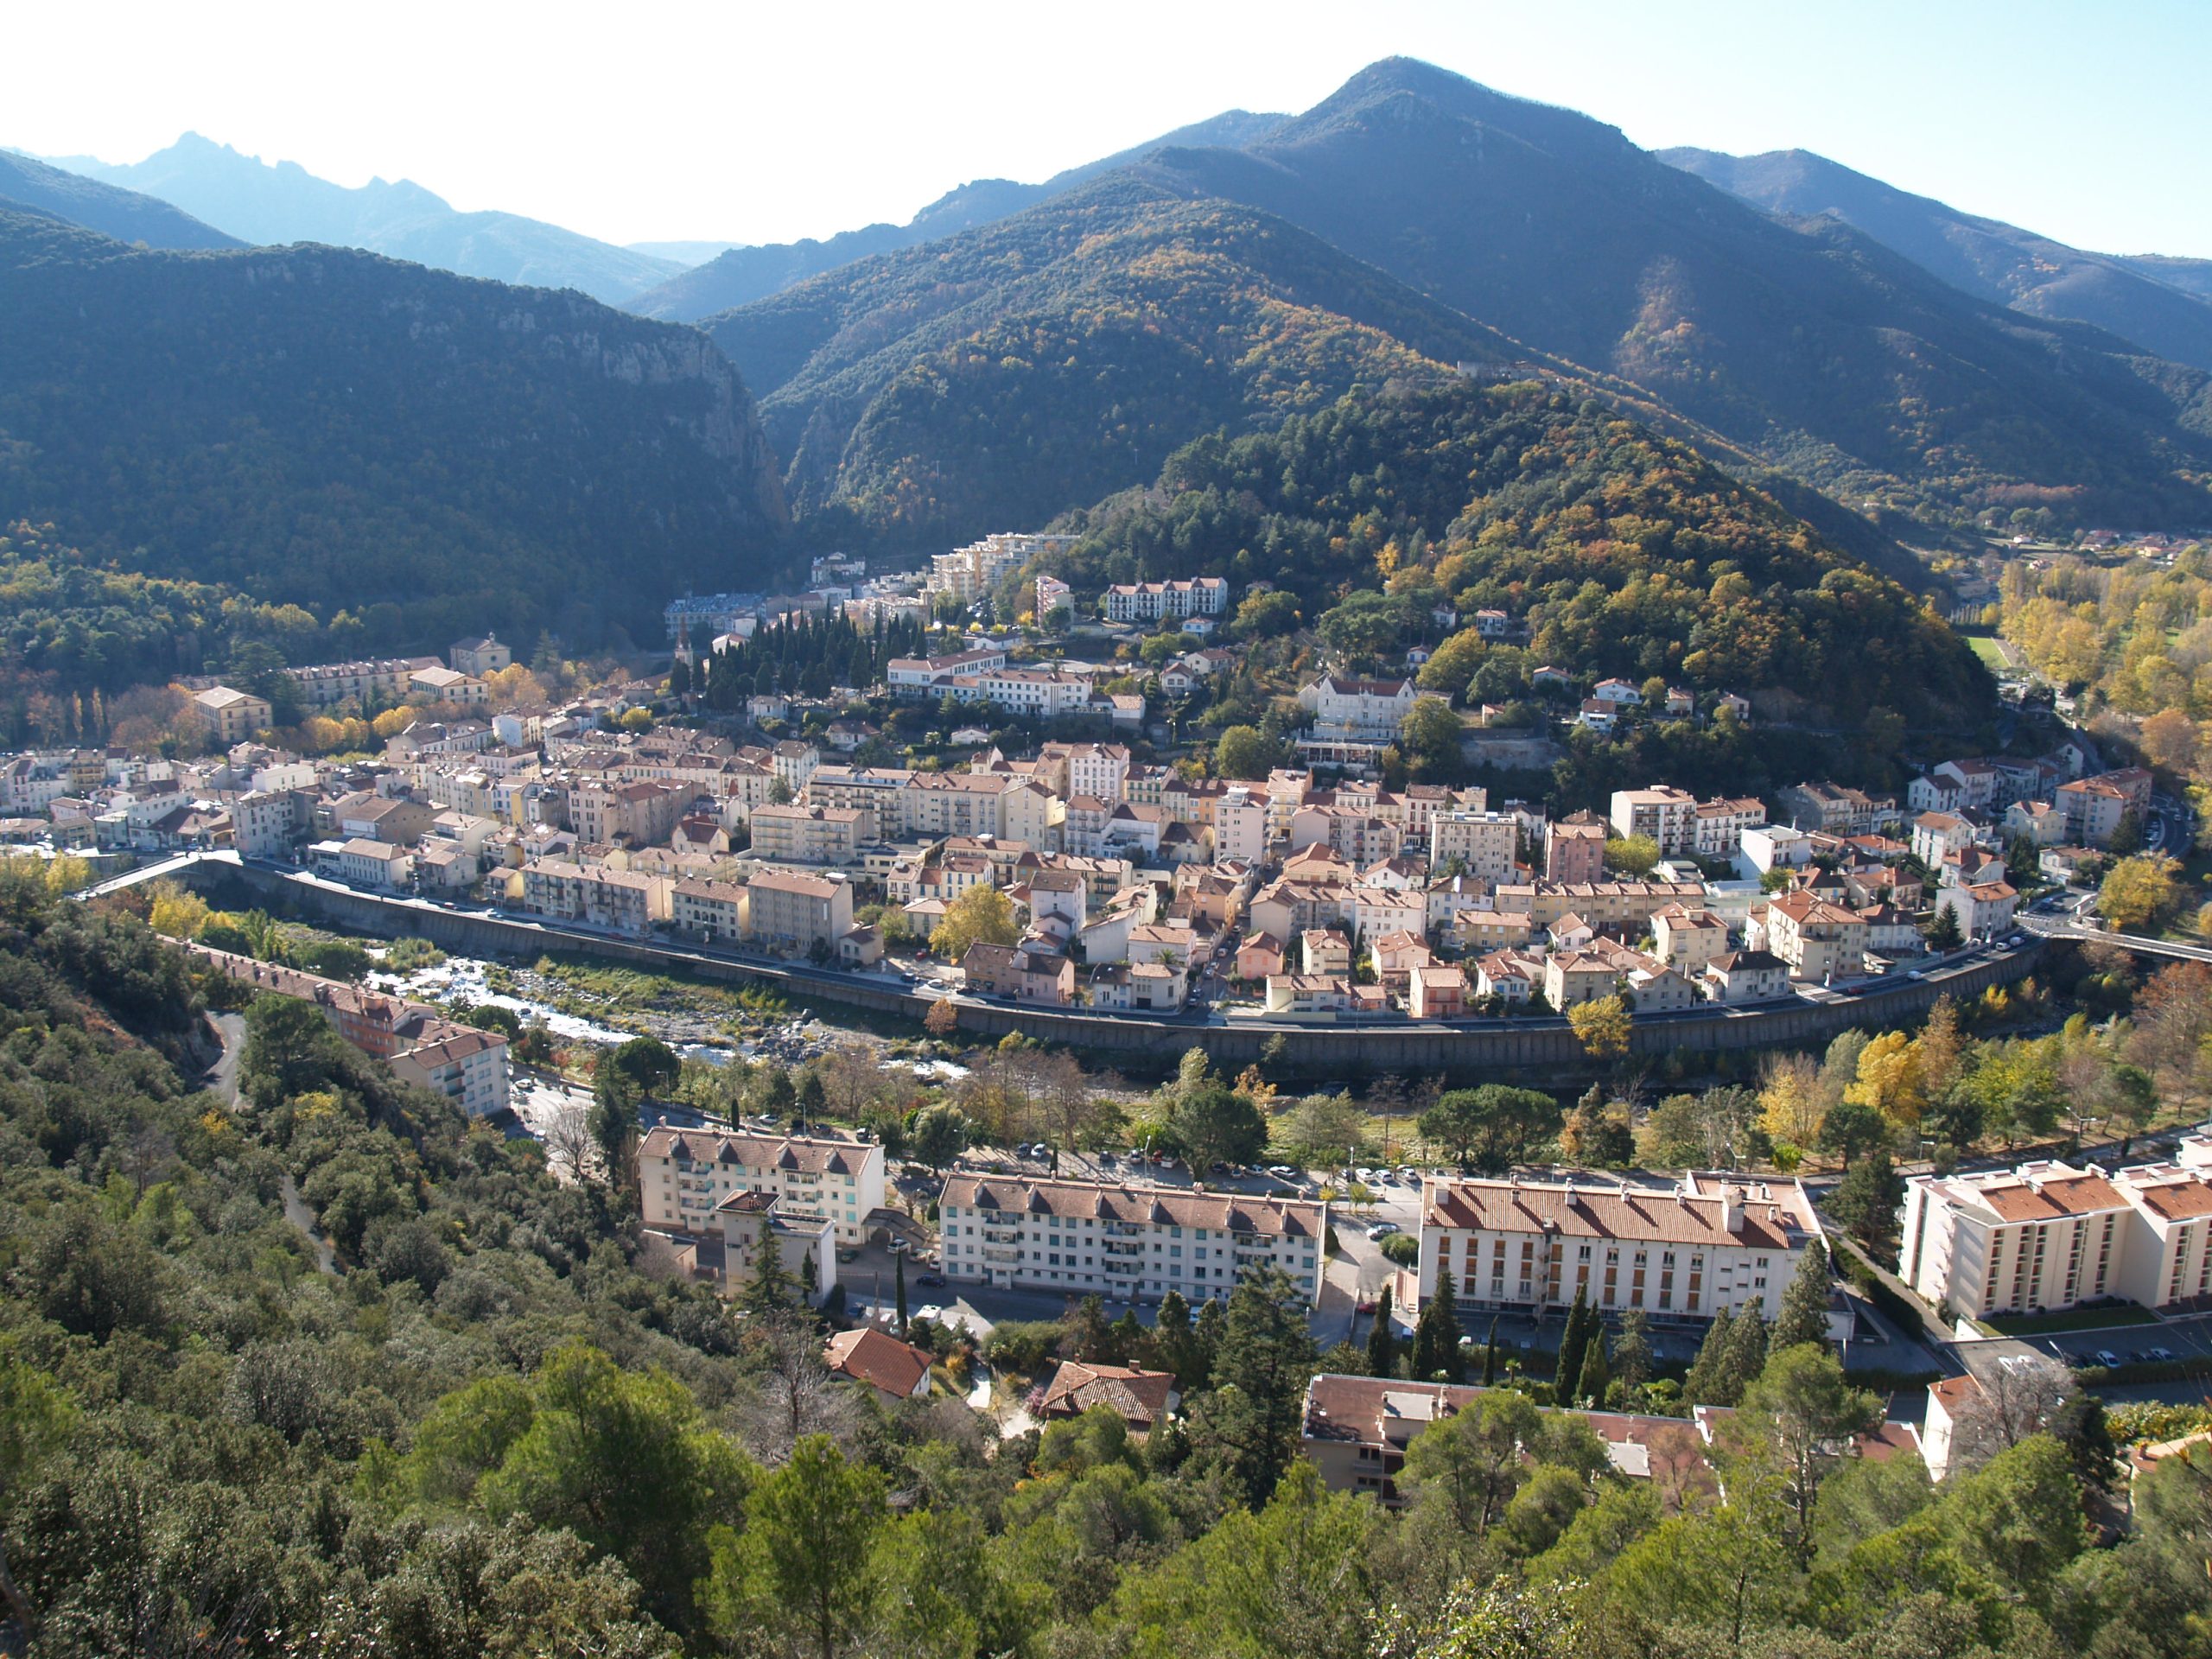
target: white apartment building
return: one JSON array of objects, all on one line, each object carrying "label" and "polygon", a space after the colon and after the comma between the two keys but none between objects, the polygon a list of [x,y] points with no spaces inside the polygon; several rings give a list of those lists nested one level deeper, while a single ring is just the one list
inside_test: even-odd
[{"label": "white apartment building", "polygon": [[397,1077],[443,1095],[470,1117],[480,1118],[505,1109],[509,1104],[509,1066],[506,1039],[498,1033],[463,1027],[455,1029],[442,1022],[432,1039],[393,1053],[387,1063]]},{"label": "white apartment building", "polygon": [[671,924],[686,938],[695,938],[703,944],[739,944],[747,937],[749,905],[747,887],[741,884],[709,880],[687,880],[676,882],[671,892]]},{"label": "white apartment building", "polygon": [[1744,832],[1764,826],[1769,819],[1764,803],[1758,798],[1719,798],[1698,804],[1694,810],[1690,852],[1700,858],[1734,860],[1741,850]]},{"label": "white apartment building", "polygon": [[1193,579],[1116,585],[1105,589],[1103,604],[1107,619],[1115,622],[1138,623],[1203,615],[1217,616],[1227,608],[1229,582],[1216,575]]},{"label": "white apartment building", "polygon": [[893,696],[907,701],[942,696],[955,675],[971,675],[1005,667],[1007,655],[1002,647],[985,647],[933,657],[893,658],[887,666],[886,683]]},{"label": "white apartment building", "polygon": [[1491,887],[1515,879],[1519,832],[1519,821],[1512,815],[1478,811],[1438,810],[1429,814],[1429,861],[1432,871],[1442,871],[1457,858],[1464,873]]},{"label": "white apartment building", "polygon": [[1270,1266],[1281,1269],[1310,1301],[1317,1299],[1321,1279],[1320,1248],[1329,1224],[1326,1205],[1302,1200],[1096,1183],[960,1174],[948,1179],[940,1202],[943,1271],[951,1281],[1089,1294],[1126,1301],[1154,1300],[1173,1287],[1195,1305],[1211,1297],[1226,1299],[1242,1274]]},{"label": "white apartment building", "polygon": [[950,593],[965,605],[986,594],[1009,572],[1035,556],[1071,548],[1077,538],[1073,536],[997,532],[946,554],[933,556],[925,590],[930,594]]},{"label": "white apartment building", "polygon": [[748,937],[758,942],[788,949],[808,950],[818,944],[831,948],[854,927],[852,887],[842,880],[806,873],[760,869],[748,880],[746,919]]},{"label": "white apartment building", "polygon": [[754,810],[750,817],[751,853],[763,860],[830,868],[857,864],[863,832],[863,813],[855,809],[796,804],[765,805]]},{"label": "white apartment building", "polygon": [[1961,1317],[2065,1310],[2080,1303],[2115,1296],[2156,1307],[2212,1293],[2212,1142],[2195,1136],[2179,1164],[2140,1166],[2113,1172],[2044,1160],[2006,1170],[1909,1179],[1903,1213],[1900,1275],[1919,1295]]},{"label": "white apartment building", "polygon": [[1647,836],[1657,845],[1662,855],[1673,856],[1694,849],[1696,800],[1689,792],[1667,785],[1646,788],[1615,791],[1611,796],[1609,817],[1616,834],[1624,838],[1637,836]]},{"label": "white apartment building", "polygon": [[839,1245],[864,1243],[869,1214],[885,1205],[886,1160],[881,1145],[831,1132],[781,1137],[765,1134],[671,1128],[663,1125],[645,1136],[638,1155],[642,1219],[646,1226],[693,1234],[712,1232],[711,1217],[731,1195],[748,1192],[773,1194],[780,1217],[827,1221]]},{"label": "white apartment building", "polygon": [[1578,1291],[1601,1313],[1642,1309],[1657,1320],[1710,1319],[1718,1310],[1756,1307],[1771,1319],[1808,1243],[1821,1235],[1812,1202],[1800,1184],[1694,1172],[1667,1187],[1568,1179],[1430,1179],[1424,1181],[1418,1283],[1423,1306],[1436,1292],[1439,1268],[1449,1268],[1458,1304],[1474,1308],[1559,1307],[1573,1303]]},{"label": "white apartment building", "polygon": [[1216,863],[1234,861],[1256,867],[1264,862],[1269,839],[1269,797],[1244,785],[1231,785],[1214,804],[1214,859]]}]

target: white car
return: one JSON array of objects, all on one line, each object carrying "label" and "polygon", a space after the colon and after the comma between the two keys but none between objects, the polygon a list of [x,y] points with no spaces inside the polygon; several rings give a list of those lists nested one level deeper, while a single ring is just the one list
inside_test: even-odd
[{"label": "white car", "polygon": [[1376,1224],[1366,1230],[1366,1236],[1371,1240],[1380,1240],[1397,1234],[1401,1230],[1397,1224],[1385,1221]]}]

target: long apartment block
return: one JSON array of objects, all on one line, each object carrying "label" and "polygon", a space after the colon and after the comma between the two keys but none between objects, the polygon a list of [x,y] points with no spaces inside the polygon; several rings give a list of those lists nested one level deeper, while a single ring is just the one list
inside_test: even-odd
[{"label": "long apartment block", "polygon": [[1282,1269],[1310,1302],[1317,1299],[1322,1274],[1321,1248],[1329,1221],[1325,1203],[1172,1188],[956,1173],[948,1180],[940,1202],[944,1273],[955,1281],[1088,1294],[1128,1301],[1156,1299],[1173,1288],[1192,1302],[1227,1295],[1244,1272],[1270,1266]]}]

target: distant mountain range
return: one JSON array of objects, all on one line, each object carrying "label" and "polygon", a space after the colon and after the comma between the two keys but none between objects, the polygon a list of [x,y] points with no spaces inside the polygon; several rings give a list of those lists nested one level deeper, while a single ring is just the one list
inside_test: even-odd
[{"label": "distant mountain range", "polygon": [[777,557],[788,514],[751,397],[722,354],[698,331],[632,318],[576,294],[479,283],[353,250],[310,246],[194,253],[139,251],[41,213],[0,213],[0,521],[54,522],[61,537],[125,569],[223,583],[261,600],[353,613],[368,639],[424,645],[489,626],[523,641],[551,626],[578,645],[604,640],[617,626],[648,640],[671,593],[750,583]]},{"label": "distant mountain range", "polygon": [[2212,462],[2212,378],[2082,324],[2036,319],[1969,296],[1837,219],[1782,221],[1662,162],[1588,117],[1504,96],[1424,63],[1393,59],[1363,70],[1329,99],[1247,149],[1160,149],[1139,165],[1141,175],[1192,197],[1245,201],[1299,225],[1438,300],[1546,352],[1618,375],[1853,507],[1866,503],[1954,523],[1989,505],[2045,505],[2112,523],[2195,523],[2209,515],[2204,490],[2187,476]]},{"label": "distant mountain range", "polygon": [[[1657,157],[1772,213],[1806,217],[1833,215],[1968,293],[2036,316],[2088,322],[2176,361],[2212,372],[2212,262],[2126,258],[2087,252],[2008,224],[1960,212],[1936,200],[1908,193],[1808,151],[1785,149],[1744,158],[1687,147],[1656,152]],[[2192,293],[2188,271],[2163,274],[2169,266],[2199,267]]]},{"label": "distant mountain range", "polygon": [[312,242],[362,249],[464,275],[536,287],[571,288],[612,303],[665,281],[683,268],[681,262],[616,246],[537,220],[499,212],[459,213],[432,192],[411,182],[375,180],[356,189],[322,180],[290,161],[270,165],[191,132],[140,162],[115,166],[87,157],[53,158],[58,168],[173,204],[245,243],[264,246]]},{"label": "distant mountain range", "polygon": [[671,321],[696,321],[770,296],[805,279],[877,253],[893,251],[997,221],[1135,161],[1162,144],[1239,145],[1253,141],[1281,123],[1283,116],[1231,111],[1181,129],[1141,146],[1063,172],[1038,185],[992,178],[959,186],[922,209],[905,226],[877,224],[819,240],[732,249],[626,302],[626,309]]},{"label": "distant mountain range", "polygon": [[96,181],[13,151],[0,150],[0,202],[33,208],[127,243],[141,243],[154,248],[184,249],[232,248],[241,245],[238,241],[163,200]]}]

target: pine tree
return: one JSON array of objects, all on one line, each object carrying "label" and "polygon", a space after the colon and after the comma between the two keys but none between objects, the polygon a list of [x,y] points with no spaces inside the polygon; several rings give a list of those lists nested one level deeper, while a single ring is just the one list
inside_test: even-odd
[{"label": "pine tree", "polygon": [[1498,1318],[1494,1315],[1490,1325],[1485,1344],[1482,1383],[1485,1388],[1496,1385],[1498,1367]]},{"label": "pine tree", "polygon": [[1831,1287],[1831,1268],[1824,1243],[1818,1237],[1808,1242],[1797,1270],[1784,1294],[1780,1313],[1768,1337],[1770,1352],[1809,1342],[1827,1346],[1827,1314]]},{"label": "pine tree", "polygon": [[1574,1391],[1576,1399],[1586,1401],[1592,1409],[1603,1409],[1611,1375],[1607,1362],[1603,1329],[1594,1331],[1586,1347],[1585,1356]]},{"label": "pine tree", "polygon": [[792,1278],[782,1263],[780,1242],[773,1228],[764,1223],[752,1256],[753,1277],[738,1299],[740,1306],[753,1314],[772,1313],[791,1306],[795,1293]]},{"label": "pine tree", "polygon": [[1682,1394],[1686,1404],[1726,1404],[1719,1396],[1732,1318],[1725,1306],[1717,1311],[1686,1377]]},{"label": "pine tree", "polygon": [[1395,1367],[1395,1344],[1391,1326],[1392,1311],[1392,1288],[1386,1283],[1379,1294],[1374,1321],[1367,1343],[1368,1370],[1370,1376],[1386,1378],[1394,1376]]},{"label": "pine tree", "polygon": [[1590,1334],[1590,1313],[1584,1292],[1579,1287],[1564,1327],[1555,1363],[1554,1381],[1558,1399],[1564,1405],[1572,1396]]}]

